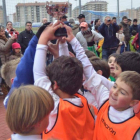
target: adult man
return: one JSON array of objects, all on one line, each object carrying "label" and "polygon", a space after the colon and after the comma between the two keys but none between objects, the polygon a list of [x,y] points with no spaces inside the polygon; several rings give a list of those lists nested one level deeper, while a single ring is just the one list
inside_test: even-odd
[{"label": "adult man", "polygon": [[131,24],[132,20],[130,19],[128,19],[128,24],[130,28]]},{"label": "adult man", "polygon": [[128,19],[125,15],[122,19],[122,22],[120,23],[123,27],[123,32],[125,36],[125,42],[127,46],[127,50],[129,51],[129,47],[130,35],[130,27],[128,23]]},{"label": "adult man", "polygon": [[[78,18],[80,25],[82,22],[86,22],[85,19],[85,15],[81,14],[76,18]],[[89,25],[88,23],[88,27],[91,29],[90,23]],[[79,32],[81,30],[79,27]]]},{"label": "adult man", "polygon": [[112,19],[112,23],[117,23],[116,17],[113,17]]},{"label": "adult man", "polygon": [[47,23],[47,18],[43,18],[42,21],[43,24]]},{"label": "adult man", "polygon": [[133,22],[133,24],[130,28],[130,35],[131,35],[133,30],[135,30],[138,34],[138,30],[137,19],[134,19]]},{"label": "adult man", "polygon": [[61,17],[60,16],[60,21],[65,22],[66,22],[68,17],[65,15]]},{"label": "adult man", "polygon": [[100,34],[95,31],[89,29],[88,24],[86,22],[82,22],[80,25],[81,31],[79,31],[76,35],[76,37],[80,43],[82,47],[86,50],[87,50],[87,48],[92,46],[96,43],[94,42],[99,42],[98,45],[98,47],[102,47],[103,41],[104,41],[104,37]]},{"label": "adult man", "polygon": [[19,34],[18,39],[18,43],[20,44],[22,53],[24,54],[25,51],[27,47],[29,42],[34,35],[33,31],[32,30],[32,22],[28,21],[27,21],[25,25],[26,26],[24,31]]},{"label": "adult man", "polygon": [[108,60],[109,55],[112,55],[110,54],[115,53],[118,47],[119,42],[118,41],[116,37],[116,34],[119,29],[119,26],[115,23],[112,24],[111,19],[111,17],[110,16],[106,16],[104,19],[104,23],[100,26],[99,26],[98,30],[102,35],[104,38],[104,43],[102,47],[102,58]]}]

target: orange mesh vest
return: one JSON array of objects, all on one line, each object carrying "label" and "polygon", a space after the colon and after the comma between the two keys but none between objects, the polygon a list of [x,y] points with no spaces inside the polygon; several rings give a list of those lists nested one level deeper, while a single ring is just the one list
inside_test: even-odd
[{"label": "orange mesh vest", "polygon": [[43,133],[43,140],[47,140],[49,138],[53,136],[54,137],[61,140],[91,140],[93,139],[94,127],[94,119],[89,109],[89,107],[86,98],[81,95],[77,94],[74,95],[80,98],[81,98],[82,106],[77,106],[73,104],[68,101],[60,99],[60,102],[58,108],[58,112],[57,116],[56,121],[53,127],[50,131],[46,132],[45,130]]},{"label": "orange mesh vest", "polygon": [[140,126],[140,120],[135,116],[134,116],[123,122],[119,123],[114,123],[110,120],[108,115],[109,113],[109,101],[107,101],[100,109],[98,113],[96,122],[94,134],[94,139],[92,140],[132,140],[134,137],[137,131],[139,130]]}]

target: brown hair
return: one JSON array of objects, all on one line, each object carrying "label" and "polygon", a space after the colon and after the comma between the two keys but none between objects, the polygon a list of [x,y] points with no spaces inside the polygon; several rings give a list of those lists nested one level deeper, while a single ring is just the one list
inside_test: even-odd
[{"label": "brown hair", "polygon": [[119,76],[118,78],[122,79],[120,80],[123,81],[132,89],[133,99],[136,100],[140,100],[140,74],[134,71],[124,71],[126,72],[122,72]]},{"label": "brown hair", "polygon": [[108,64],[105,60],[101,60],[101,59],[95,56],[93,57],[92,58],[91,56],[90,61],[95,70],[96,71],[101,70],[103,74],[102,75],[108,79],[110,75],[110,69]]},{"label": "brown hair", "polygon": [[85,49],[85,54],[86,54],[88,58],[90,58],[94,56],[96,56],[92,51],[86,50]]},{"label": "brown hair", "polygon": [[14,78],[15,78],[16,74],[15,74],[17,66],[20,61],[20,58],[14,60],[12,60],[8,62],[7,62],[3,65],[2,66],[1,71],[1,75],[2,77],[5,81],[8,86],[11,87],[11,79]]},{"label": "brown hair", "polygon": [[21,134],[27,134],[33,130],[35,125],[45,117],[53,110],[54,106],[54,102],[50,94],[45,90],[39,87],[31,85],[27,85],[29,86],[23,86],[16,89],[14,91],[10,96],[7,108],[6,119],[8,125],[12,132],[18,133]]},{"label": "brown hair", "polygon": [[72,95],[76,93],[81,87],[83,82],[83,68],[82,64],[77,58],[73,57],[65,56],[61,56],[54,60],[47,68],[47,74],[53,86],[54,82],[55,81],[56,81],[58,85],[60,90],[70,95]]}]

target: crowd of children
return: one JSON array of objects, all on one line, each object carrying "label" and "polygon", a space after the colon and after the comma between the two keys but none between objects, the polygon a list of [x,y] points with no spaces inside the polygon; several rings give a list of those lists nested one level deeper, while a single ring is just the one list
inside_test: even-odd
[{"label": "crowd of children", "polygon": [[[28,47],[18,65],[13,66],[12,69],[16,69],[16,75],[6,72],[7,67],[11,64],[6,63],[3,67],[3,77],[8,76],[9,83],[14,78],[10,91],[4,101],[4,104],[7,109],[6,120],[9,127],[13,133],[10,138],[13,140],[36,140],[40,139],[47,140],[92,140],[121,140],[119,139],[128,140],[140,140],[140,107],[139,103],[140,99],[140,54],[136,52],[124,52],[120,54],[113,54],[109,56],[108,63],[105,61],[97,57],[94,53],[84,49],[73,34],[71,28],[66,25],[63,25],[67,31],[67,37],[58,38],[54,36],[55,31],[64,24],[59,21],[53,25],[44,24],[37,33],[31,40]],[[46,57],[48,49],[52,53],[54,58],[53,62],[46,67]],[[13,53],[21,56],[20,51],[20,47],[16,42],[12,45]],[[72,57],[69,54],[67,41],[71,44],[73,50],[76,55]],[[58,40],[56,44],[49,43],[54,39]],[[119,45],[122,47],[123,43]]]}]

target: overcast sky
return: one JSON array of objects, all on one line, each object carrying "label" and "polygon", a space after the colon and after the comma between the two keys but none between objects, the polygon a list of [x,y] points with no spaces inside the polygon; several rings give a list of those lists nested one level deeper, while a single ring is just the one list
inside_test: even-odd
[{"label": "overcast sky", "polygon": [[[7,14],[11,14],[15,12],[15,5],[18,3],[22,3],[27,2],[25,3],[30,2],[34,2],[38,0],[35,0],[6,0],[6,2]],[[108,11],[111,12],[116,12],[117,10],[117,0],[106,0],[108,3]],[[131,0],[119,0],[120,2],[120,12],[121,10],[130,9],[131,7]],[[133,7],[135,8],[140,7],[140,0],[132,0],[133,2]],[[79,5],[79,0],[75,1],[77,0],[70,0],[68,1],[74,5],[71,7],[75,8],[74,7]],[[89,0],[81,0],[82,5],[86,4],[84,3],[91,1]],[[48,0],[39,0],[37,1],[40,2],[45,2]],[[0,0],[0,5],[2,5],[2,0]],[[64,1],[64,2],[67,0],[60,0],[61,2]],[[54,1],[60,1],[58,0],[51,0]]]}]

